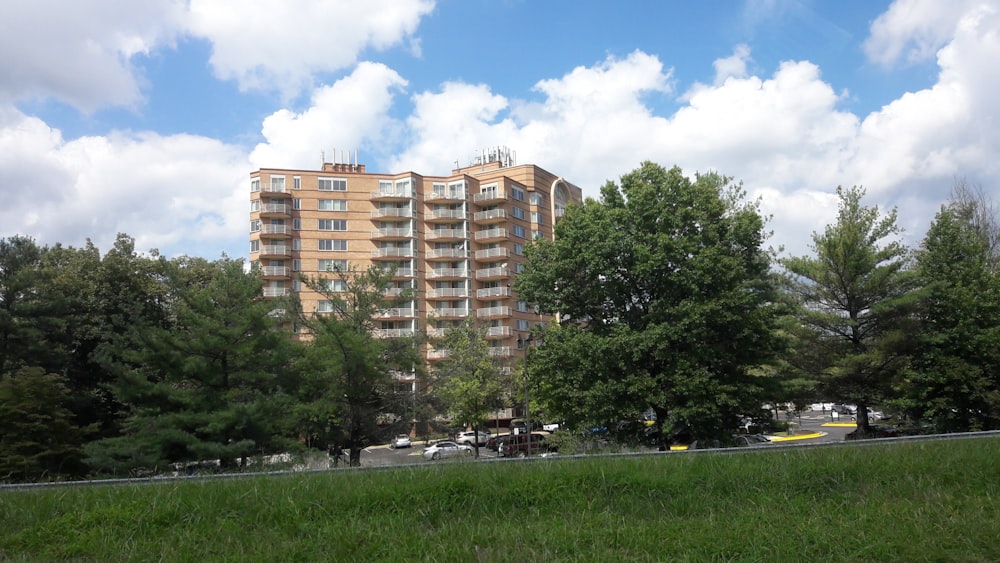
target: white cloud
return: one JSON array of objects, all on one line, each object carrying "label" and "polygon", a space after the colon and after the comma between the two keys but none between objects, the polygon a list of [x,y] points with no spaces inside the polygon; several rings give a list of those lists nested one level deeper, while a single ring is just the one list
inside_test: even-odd
[{"label": "white cloud", "polygon": [[155,247],[168,254],[180,252],[216,258],[223,250],[240,257],[245,254],[248,225],[248,164],[242,152],[211,139],[187,135],[161,136],[150,133],[133,135],[122,133],[64,141],[60,133],[37,119],[5,109],[0,124],[0,176],[16,180],[16,190],[5,190],[6,195],[16,199],[16,205],[5,205],[0,212],[4,233],[30,235],[43,244],[61,243],[80,247],[88,237],[104,252],[110,248],[117,233],[124,232],[136,238],[136,246],[141,252]]},{"label": "white cloud", "polygon": [[290,98],[311,84],[313,74],[345,69],[356,63],[360,52],[369,48],[383,50],[410,40],[412,48],[419,52],[419,43],[412,38],[421,19],[434,9],[434,0],[369,0],[365,2],[345,0],[244,0],[238,4],[239,15],[234,16],[234,3],[226,0],[191,0],[190,32],[213,42],[213,48],[210,62],[217,77],[236,80],[242,90],[259,89],[280,92]]},{"label": "white cloud", "polygon": [[55,0],[5,2],[3,9],[4,30],[0,39],[0,102],[28,99],[57,98],[87,113],[108,106],[136,107],[141,101],[141,81],[131,63],[133,55],[149,53],[158,47],[172,45],[183,18],[185,1],[181,0],[152,0],[137,2],[130,0],[94,0],[86,2],[63,2]]},{"label": "white cloud", "polygon": [[[316,168],[320,165],[321,152],[328,151],[349,151],[368,147],[391,136],[394,123],[388,115],[396,91],[405,87],[406,83],[396,72],[382,64],[362,62],[351,74],[332,85],[319,88],[313,92],[310,107],[299,114],[286,110],[277,111],[264,120],[262,130],[266,142],[257,145],[250,158],[255,167],[282,168]],[[338,156],[327,152],[327,161],[339,160]]]},{"label": "white cloud", "polygon": [[950,0],[943,2],[939,0],[896,0],[889,9],[872,23],[870,36],[864,43],[865,52],[872,61],[886,65],[896,63],[902,58],[908,63],[916,63],[933,58],[938,49],[949,42],[954,34],[956,23],[972,10],[996,9],[998,3],[994,0]]}]

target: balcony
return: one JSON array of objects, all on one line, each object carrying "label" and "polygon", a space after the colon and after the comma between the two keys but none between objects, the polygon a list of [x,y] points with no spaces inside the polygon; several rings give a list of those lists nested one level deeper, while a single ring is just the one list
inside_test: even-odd
[{"label": "balcony", "polygon": [[439,328],[433,327],[435,328],[427,328],[427,336],[431,338],[441,338],[445,336],[445,332],[449,329],[443,328]]},{"label": "balcony", "polygon": [[415,293],[413,289],[410,288],[393,287],[387,288],[383,291],[383,296],[390,298],[397,298],[401,296],[405,292],[409,291]]},{"label": "balcony", "polygon": [[290,225],[276,224],[263,224],[260,231],[262,236],[265,236],[281,238],[286,238],[292,236],[292,229]]},{"label": "balcony", "polygon": [[394,329],[374,329],[372,332],[373,336],[377,338],[392,338],[411,337],[415,335],[415,331],[411,328],[398,328]]},{"label": "balcony", "polygon": [[455,308],[435,308],[428,311],[428,316],[432,316],[439,319],[463,319],[469,316],[471,311],[465,307],[459,307]]},{"label": "balcony", "polygon": [[282,297],[287,295],[291,292],[288,288],[268,287],[264,287],[263,290],[263,296],[267,298]]},{"label": "balcony", "polygon": [[262,203],[260,206],[260,217],[271,216],[288,216],[290,212],[290,205],[283,203]]},{"label": "balcony", "polygon": [[371,191],[370,198],[371,201],[406,201],[414,198],[413,191],[412,189],[398,190],[394,189],[388,190]]},{"label": "balcony", "polygon": [[391,318],[412,318],[416,316],[416,309],[412,307],[402,307],[398,308],[390,308],[375,314],[373,317],[382,319]]},{"label": "balcony", "polygon": [[469,270],[465,268],[432,268],[427,270],[426,275],[427,279],[464,279],[469,277]]},{"label": "balcony", "polygon": [[291,277],[291,268],[282,266],[263,266],[261,268],[262,274],[264,278],[287,278]]},{"label": "balcony", "polygon": [[425,195],[424,200],[428,202],[437,201],[463,201],[467,199],[466,193],[459,193],[447,191],[433,191]]},{"label": "balcony", "polygon": [[449,350],[428,350],[427,355],[427,359],[431,361],[436,360],[441,360],[447,358],[449,354]]},{"label": "balcony", "polygon": [[[393,279],[410,278],[414,277],[414,268],[396,268]],[[388,272],[390,268],[383,268],[383,271]]]},{"label": "balcony", "polygon": [[468,218],[468,214],[465,210],[453,209],[439,209],[437,210],[432,210],[425,213],[424,218],[424,222],[446,222],[463,221]]},{"label": "balcony", "polygon": [[508,346],[501,346],[497,347],[489,347],[489,355],[493,357],[511,357],[513,353],[512,347]]},{"label": "balcony", "polygon": [[485,242],[508,239],[508,230],[504,228],[494,228],[475,232],[475,240],[479,242]]},{"label": "balcony", "polygon": [[430,241],[456,240],[463,240],[467,238],[467,233],[465,229],[434,229],[434,230],[427,231],[425,238]]},{"label": "balcony", "polygon": [[468,250],[462,249],[448,248],[450,249],[435,249],[431,250],[426,253],[426,260],[439,260],[446,259],[444,260],[464,259],[468,258],[469,254]]},{"label": "balcony", "polygon": [[510,317],[512,312],[510,306],[500,306],[496,307],[480,308],[476,310],[476,314],[477,318],[491,318]]},{"label": "balcony", "polygon": [[501,298],[510,297],[511,295],[511,289],[505,286],[503,287],[495,287],[478,289],[475,296],[479,299]]},{"label": "balcony", "polygon": [[507,195],[504,190],[496,189],[492,190],[488,190],[480,193],[474,194],[473,201],[477,204],[484,205],[506,201]]},{"label": "balcony", "polygon": [[509,249],[501,247],[499,248],[493,248],[478,250],[474,253],[477,260],[484,260],[494,258],[505,258],[509,257],[511,253]]},{"label": "balcony", "polygon": [[413,218],[413,211],[409,208],[382,208],[371,211],[371,219],[388,219],[390,220],[394,218],[405,219]]},{"label": "balcony", "polygon": [[375,259],[383,258],[387,259],[404,258],[411,258],[414,256],[414,252],[412,248],[392,247],[386,248],[379,248],[372,251],[372,258]]},{"label": "balcony", "polygon": [[412,228],[383,228],[374,230],[371,233],[371,238],[375,240],[402,239],[412,238],[414,236]]},{"label": "balcony", "polygon": [[466,288],[436,288],[434,289],[427,290],[426,297],[429,300],[453,299],[460,298],[470,298],[470,291]]},{"label": "balcony", "polygon": [[494,327],[488,327],[485,334],[486,338],[504,338],[509,337],[513,335],[512,327],[508,326],[496,326]]},{"label": "balcony", "polygon": [[478,280],[490,280],[507,278],[509,274],[509,268],[505,267],[494,267],[490,268],[478,269],[475,273],[475,278]]},{"label": "balcony", "polygon": [[505,221],[507,218],[507,214],[505,209],[493,209],[489,210],[476,212],[473,217],[474,221],[479,224],[496,223]]},{"label": "balcony", "polygon": [[259,257],[262,259],[264,258],[273,257],[285,258],[291,256],[291,248],[283,245],[261,245]]}]

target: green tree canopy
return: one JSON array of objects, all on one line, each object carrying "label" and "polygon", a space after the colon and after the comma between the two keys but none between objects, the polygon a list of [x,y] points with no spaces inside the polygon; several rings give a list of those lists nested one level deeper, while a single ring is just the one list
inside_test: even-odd
[{"label": "green tree canopy", "polygon": [[528,262],[514,284],[519,295],[546,313],[560,314],[564,325],[548,330],[543,345],[532,353],[532,373],[542,376],[540,392],[552,416],[561,416],[571,423],[607,422],[655,409],[659,425],[669,420],[689,427],[696,438],[725,438],[739,415],[760,410],[762,386],[749,370],[773,358],[780,345],[773,332],[780,309],[765,243],[764,219],[754,203],[744,202],[742,188],[714,172],[688,179],[679,168],[668,169],[646,161],[641,167],[604,186],[600,201],[589,200],[569,210],[555,226],[555,240],[540,240],[527,248]]},{"label": "green tree canopy", "polygon": [[814,334],[825,358],[819,376],[829,398],[858,404],[858,429],[865,434],[869,431],[867,407],[883,399],[893,378],[900,368],[899,356],[888,345],[906,311],[901,307],[913,286],[913,277],[906,271],[910,255],[908,250],[900,241],[892,239],[902,231],[897,225],[895,208],[883,217],[877,207],[865,207],[861,202],[865,192],[861,187],[837,188],[840,203],[836,222],[813,234],[813,256],[792,257],[781,260],[787,274],[787,288],[801,305],[799,321]]}]

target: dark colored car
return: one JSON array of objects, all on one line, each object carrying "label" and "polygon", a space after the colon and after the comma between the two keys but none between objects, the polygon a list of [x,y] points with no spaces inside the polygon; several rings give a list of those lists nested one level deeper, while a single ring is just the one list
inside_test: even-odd
[{"label": "dark colored car", "polygon": [[508,436],[504,435],[492,435],[487,441],[485,445],[486,448],[493,451],[498,451],[500,444],[507,440]]}]

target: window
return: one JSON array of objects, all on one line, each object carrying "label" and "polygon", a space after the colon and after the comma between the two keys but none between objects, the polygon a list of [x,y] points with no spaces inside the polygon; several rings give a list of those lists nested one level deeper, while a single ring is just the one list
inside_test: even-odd
[{"label": "window", "polygon": [[297,190],[301,189],[301,177],[297,176],[293,176],[293,189]]},{"label": "window", "polygon": [[540,225],[544,223],[542,214],[538,212],[531,212],[531,221],[532,223]]},{"label": "window", "polygon": [[525,200],[525,191],[521,188],[516,187],[512,187],[511,193],[514,200],[524,202]]},{"label": "window", "polygon": [[520,312],[528,312],[528,306],[526,302],[524,301],[518,301],[516,304],[516,310]]},{"label": "window", "polygon": [[530,330],[530,323],[528,320],[519,319],[517,322],[517,331],[526,331]]},{"label": "window", "polygon": [[301,199],[295,198],[294,197],[292,201],[293,205],[293,209],[296,210],[300,210],[301,208]]},{"label": "window", "polygon": [[318,230],[325,231],[347,231],[347,220],[321,219],[318,222]]},{"label": "window", "polygon": [[538,206],[543,204],[544,198],[543,194],[536,192],[531,192],[529,195],[530,200],[530,204]]},{"label": "window", "polygon": [[347,240],[327,239],[322,239],[318,241],[318,249],[321,251],[347,251]]},{"label": "window", "polygon": [[301,281],[296,279],[292,281],[292,290],[295,292],[300,292],[301,290]]},{"label": "window", "polygon": [[515,255],[519,255],[519,256],[523,255],[523,245],[521,244],[516,243],[514,244],[514,248],[513,250]]},{"label": "window", "polygon": [[340,199],[320,199],[318,202],[318,209],[325,211],[347,211],[347,201]]},{"label": "window", "polygon": [[272,176],[270,179],[271,190],[269,191],[276,192],[285,192],[285,176]]},{"label": "window", "polygon": [[320,259],[318,262],[318,271],[346,271],[348,268],[348,261],[341,259]]},{"label": "window", "polygon": [[260,210],[260,200],[254,199],[256,200],[251,200],[250,205],[250,211],[252,212],[256,212]]},{"label": "window", "polygon": [[522,263],[519,263],[515,264],[515,274],[519,274],[523,272],[525,267],[526,266]]},{"label": "window", "polygon": [[259,220],[251,220],[250,223],[250,232],[259,232],[261,229],[261,221]]},{"label": "window", "polygon": [[250,241],[250,251],[251,253],[255,253],[259,252],[260,242],[259,240],[254,240]]},{"label": "window", "polygon": [[338,191],[342,192],[347,191],[346,179],[328,178],[318,178],[318,187],[319,191]]},{"label": "window", "polygon": [[293,218],[292,222],[293,230],[301,230],[301,219],[297,218]]},{"label": "window", "polygon": [[393,193],[393,182],[389,180],[379,180],[379,193]]},{"label": "window", "polygon": [[293,259],[292,264],[292,271],[296,272],[301,271],[301,260],[299,259]]},{"label": "window", "polygon": [[543,231],[537,230],[531,230],[532,240],[537,240],[545,237],[544,236],[542,232]]},{"label": "window", "polygon": [[295,251],[300,251],[301,249],[301,239],[296,238],[292,238],[292,250]]},{"label": "window", "polygon": [[329,313],[333,312],[333,305],[331,301],[327,300],[320,300],[317,304],[317,313]]},{"label": "window", "polygon": [[514,218],[524,220],[526,215],[523,208],[517,206],[513,206],[512,211],[512,215]]},{"label": "window", "polygon": [[320,285],[322,290],[333,292],[347,292],[347,285],[345,280],[337,279],[326,279],[322,280]]},{"label": "window", "polygon": [[517,225],[513,225],[512,230],[513,234],[518,237],[523,238],[525,238],[525,229],[523,226]]},{"label": "window", "polygon": [[259,192],[260,190],[260,179],[258,178],[254,178],[252,179],[251,180],[251,192]]}]

